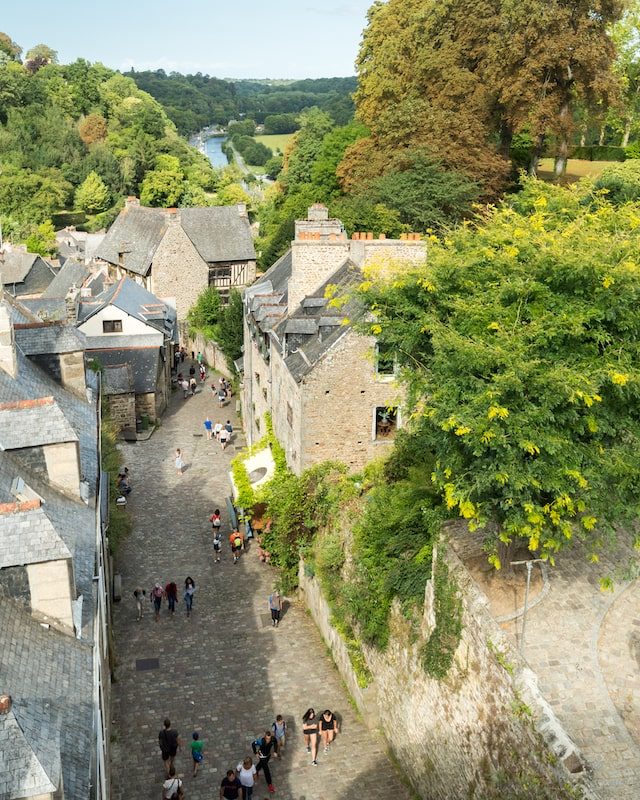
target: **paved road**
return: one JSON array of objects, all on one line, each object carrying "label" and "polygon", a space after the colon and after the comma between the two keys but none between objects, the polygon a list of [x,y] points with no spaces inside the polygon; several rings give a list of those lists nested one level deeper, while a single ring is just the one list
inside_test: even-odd
[{"label": "paved road", "polygon": [[[134,517],[134,531],[118,552],[117,567],[123,578],[123,600],[115,608],[115,631],[118,662],[114,687],[113,800],[159,800],[163,771],[156,737],[166,715],[186,740],[197,729],[206,742],[206,758],[200,774],[192,779],[190,754],[182,750],[176,763],[185,780],[186,800],[217,800],[219,784],[227,769],[250,753],[250,741],[272,723],[276,713],[283,713],[289,725],[290,741],[283,759],[272,764],[277,798],[301,800],[345,800],[353,798],[408,800],[411,796],[386,756],[383,744],[366,730],[349,703],[346,692],[313,623],[303,609],[292,601],[277,631],[270,626],[266,599],[277,575],[249,550],[234,567],[227,547],[220,565],[213,562],[208,516],[216,506],[224,509],[224,497],[229,493],[228,470],[234,447],[222,453],[218,444],[200,436],[206,412],[215,420],[237,419],[232,411],[218,411],[208,388],[193,398],[174,397],[163,424],[148,442],[123,445],[123,460],[131,470],[133,490],[129,505]],[[133,592],[137,583],[149,590],[155,581],[182,580],[190,574],[197,584],[194,614],[187,620],[182,601],[173,619],[164,608],[160,622],[154,622],[149,602],[143,621],[137,622]],[[301,715],[310,704],[317,709],[332,708],[342,717],[343,731],[328,756],[320,753],[318,767],[313,767],[301,741]],[[178,477],[173,461],[175,447],[183,448],[188,469]],[[140,671],[135,667],[139,659],[158,659],[159,668]],[[253,800],[267,797],[266,785],[262,782]],[[244,443],[241,435],[236,437],[236,448]]]}]

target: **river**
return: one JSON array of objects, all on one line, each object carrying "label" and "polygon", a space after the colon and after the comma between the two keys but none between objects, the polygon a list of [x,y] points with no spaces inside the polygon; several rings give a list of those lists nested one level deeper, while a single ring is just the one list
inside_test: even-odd
[{"label": "river", "polygon": [[205,142],[205,153],[209,159],[213,167],[216,168],[224,167],[228,165],[228,161],[226,156],[221,149],[223,144],[226,140],[227,136],[215,136],[208,138]]}]

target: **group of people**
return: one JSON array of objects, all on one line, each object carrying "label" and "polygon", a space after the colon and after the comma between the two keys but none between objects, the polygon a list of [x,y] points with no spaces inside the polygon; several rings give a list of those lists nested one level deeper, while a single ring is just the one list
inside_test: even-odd
[{"label": "group of people", "polygon": [[[282,714],[278,714],[270,728],[252,742],[253,756],[247,754],[237,765],[235,769],[228,769],[220,784],[219,800],[251,800],[261,772],[263,772],[269,793],[275,793],[269,762],[271,757],[280,758],[284,751],[287,738],[287,724]],[[307,750],[312,756],[312,765],[317,766],[317,751],[320,740],[324,743],[324,753],[327,753],[339,730],[337,716],[328,708],[317,718],[314,708],[309,708],[303,716],[303,736]],[[165,769],[165,779],[163,786],[162,800],[181,800],[184,795],[182,780],[176,775],[174,762],[178,749],[182,744],[177,731],[172,728],[170,720],[165,718],[163,729],[159,733],[159,744]],[[198,732],[194,730],[190,744],[194,778],[197,774],[205,755],[204,743]]]},{"label": "group of people", "polygon": [[212,383],[211,388],[212,392],[217,396],[220,408],[224,407],[227,401],[232,395],[232,388],[231,384],[224,376],[220,376],[217,385]]},{"label": "group of people", "polygon": [[213,423],[208,414],[203,424],[205,429],[208,440],[216,439],[221,445],[223,451],[230,442],[233,432],[233,427],[231,421],[227,420],[224,424],[220,422]]},{"label": "group of people", "polygon": [[[150,593],[150,599],[154,607],[155,621],[159,621],[163,600],[167,599],[168,611],[171,615],[175,614],[176,605],[178,602],[178,587],[174,580],[167,582],[163,589],[161,582],[156,582]],[[190,617],[193,607],[194,596],[196,588],[194,580],[188,575],[184,583],[183,599],[185,603],[187,617]],[[133,593],[136,601],[137,609],[137,619],[141,620],[144,615],[144,605],[147,595],[146,590],[142,588],[136,588]]]}]

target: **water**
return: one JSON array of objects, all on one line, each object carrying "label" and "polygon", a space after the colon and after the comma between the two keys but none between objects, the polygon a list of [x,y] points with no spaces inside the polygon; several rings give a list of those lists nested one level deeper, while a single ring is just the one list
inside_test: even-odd
[{"label": "water", "polygon": [[215,136],[205,140],[205,153],[209,159],[213,167],[216,168],[224,167],[228,165],[228,161],[226,156],[222,151],[221,147],[226,140],[227,136]]}]

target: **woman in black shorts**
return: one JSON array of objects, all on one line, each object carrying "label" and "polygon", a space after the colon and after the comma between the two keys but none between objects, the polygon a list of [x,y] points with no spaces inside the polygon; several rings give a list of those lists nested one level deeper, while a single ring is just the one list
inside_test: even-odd
[{"label": "woman in black shorts", "polygon": [[330,744],[334,739],[338,729],[338,724],[335,715],[327,708],[323,713],[320,719],[320,726],[322,739],[324,743],[324,752],[327,753],[329,749]]},{"label": "woman in black shorts", "polygon": [[312,765],[317,765],[317,753],[319,730],[319,723],[313,708],[309,708],[305,713],[303,717],[303,731],[307,752],[310,752],[312,756]]}]

